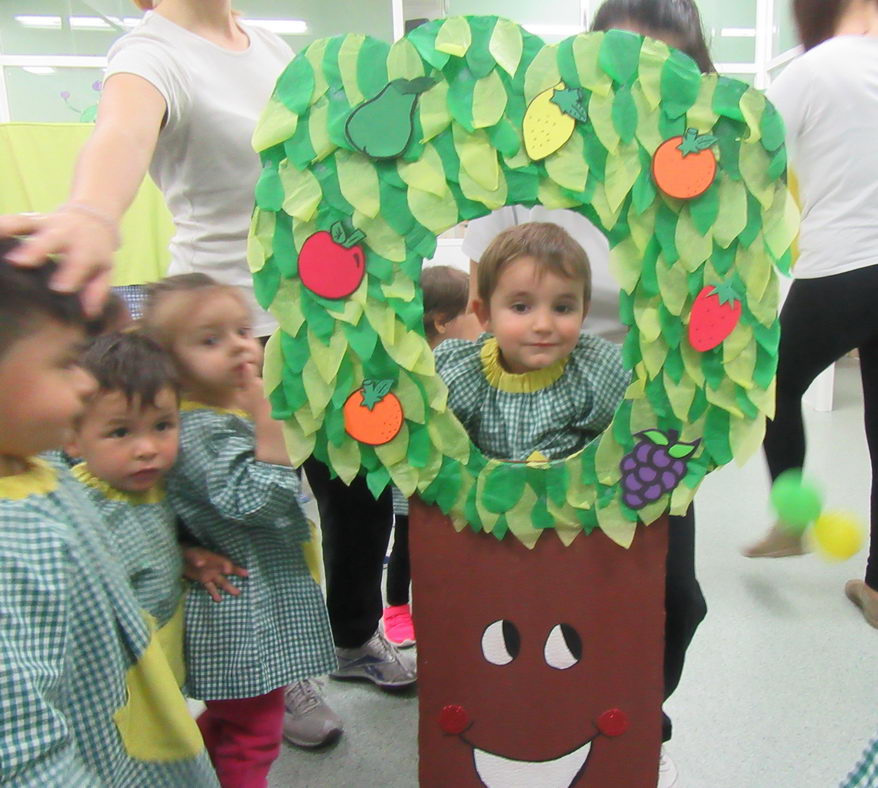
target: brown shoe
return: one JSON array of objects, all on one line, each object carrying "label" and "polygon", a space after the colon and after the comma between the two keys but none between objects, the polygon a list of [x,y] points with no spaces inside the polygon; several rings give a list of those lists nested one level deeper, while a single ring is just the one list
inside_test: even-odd
[{"label": "brown shoe", "polygon": [[878,591],[871,588],[862,580],[856,579],[852,579],[845,584],[845,594],[861,611],[866,621],[873,627],[878,628]]},{"label": "brown shoe", "polygon": [[766,535],[758,542],[743,550],[743,555],[752,558],[777,558],[802,555],[807,552],[800,534],[792,533],[779,523],[775,523]]}]

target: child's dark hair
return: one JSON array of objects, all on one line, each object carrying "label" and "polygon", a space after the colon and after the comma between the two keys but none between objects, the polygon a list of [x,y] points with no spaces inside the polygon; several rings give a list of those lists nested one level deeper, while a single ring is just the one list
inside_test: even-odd
[{"label": "child's dark hair", "polygon": [[160,345],[145,335],[134,331],[107,333],[94,339],[85,350],[80,363],[97,381],[100,393],[122,392],[130,404],[138,402],[140,407],[155,404],[159,393],[170,387],[179,398],[180,381],[172,360]]},{"label": "child's dark hair", "polygon": [[596,13],[591,26],[591,31],[604,31],[629,24],[636,26],[655,38],[661,39],[663,34],[672,34],[680,40],[679,49],[694,59],[702,72],[712,73],[716,71],[704,37],[700,14],[694,0],[605,0]]},{"label": "child's dark hair", "polygon": [[481,257],[477,271],[478,294],[481,301],[487,303],[495,290],[501,274],[506,267],[521,257],[531,257],[540,264],[540,272],[547,270],[566,278],[583,280],[583,305],[587,308],[590,302],[591,290],[591,270],[586,251],[559,225],[547,222],[530,222],[511,227],[498,234],[490,244]]},{"label": "child's dark hair", "polygon": [[423,293],[424,315],[424,330],[428,341],[437,337],[436,322],[450,321],[467,310],[469,296],[469,275],[459,269],[445,265],[437,265],[424,268],[421,274],[421,285]]},{"label": "child's dark hair", "polygon": [[51,289],[50,282],[56,270],[56,265],[50,261],[36,268],[17,267],[5,261],[5,255],[17,245],[16,239],[0,239],[0,358],[4,355],[11,345],[32,331],[41,321],[50,320],[68,326],[85,328],[86,319],[77,293],[60,293]]},{"label": "child's dark hair", "polygon": [[131,317],[126,303],[122,297],[111,291],[107,296],[100,314],[95,318],[89,320],[86,327],[86,332],[89,337],[96,337],[109,332],[121,330],[127,325],[131,323]]}]

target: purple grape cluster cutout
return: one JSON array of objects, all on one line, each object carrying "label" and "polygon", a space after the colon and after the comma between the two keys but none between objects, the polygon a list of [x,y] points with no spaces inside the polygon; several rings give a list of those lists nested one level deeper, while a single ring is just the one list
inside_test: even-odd
[{"label": "purple grape cluster cutout", "polygon": [[632,509],[638,510],[658,500],[677,486],[687,473],[686,459],[692,455],[699,444],[700,440],[689,443],[678,442],[679,433],[675,431],[646,430],[635,435],[640,440],[631,452],[621,459],[623,502]]}]

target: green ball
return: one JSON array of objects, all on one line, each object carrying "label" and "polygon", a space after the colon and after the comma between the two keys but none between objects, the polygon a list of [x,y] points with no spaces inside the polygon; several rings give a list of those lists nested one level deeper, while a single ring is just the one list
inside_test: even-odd
[{"label": "green ball", "polygon": [[783,472],[775,481],[772,487],[770,497],[771,504],[775,510],[782,525],[791,531],[800,533],[821,514],[823,502],[822,494],[816,485],[803,479],[800,469]]}]

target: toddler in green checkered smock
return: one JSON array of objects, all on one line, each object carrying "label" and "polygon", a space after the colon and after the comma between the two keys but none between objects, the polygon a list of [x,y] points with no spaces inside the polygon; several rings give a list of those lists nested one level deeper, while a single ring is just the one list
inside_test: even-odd
[{"label": "toddler in green checkered smock", "polygon": [[181,408],[180,453],[167,479],[168,499],[194,541],[248,571],[237,583],[241,594],[224,598],[218,605],[200,585],[190,589],[185,601],[185,651],[188,693],[207,705],[198,723],[222,784],[262,785],[279,751],[284,708],[284,687],[296,681],[330,672],[337,664],[322,592],[306,566],[302,546],[311,536],[298,502],[299,480],[290,465],[279,422],[273,420],[256,371],[262,348],[252,335],[248,308],[237,288],[221,285],[203,274],[186,274],[169,278],[151,287],[143,313],[144,330],[171,354],[180,376],[184,398]]},{"label": "toddler in green checkered smock", "polygon": [[54,268],[14,269],[0,260],[0,460],[0,779],[1,784],[28,786],[139,786],[215,788],[217,781],[201,739],[155,631],[154,618],[145,614],[131,585],[124,557],[85,491],[63,465],[54,466],[35,456],[61,447],[96,387],[94,379],[78,364],[85,322],[77,296],[56,294],[48,287]]},{"label": "toddler in green checkered smock", "polygon": [[472,306],[485,331],[475,342],[450,339],[435,349],[436,368],[449,390],[448,404],[476,444],[487,456],[515,461],[563,458],[581,449],[608,427],[630,381],[617,345],[580,330],[590,303],[590,265],[584,249],[562,228],[552,223],[533,222],[512,227],[498,234],[480,259],[477,276],[477,296]]},{"label": "toddler in green checkered smock", "polygon": [[[442,342],[450,339],[473,338],[479,334],[478,321],[468,309],[470,280],[468,274],[454,267],[443,265],[434,265],[423,268],[420,282],[423,295],[423,323],[425,336],[432,350]],[[411,647],[416,643],[414,627],[409,601],[410,571],[408,540],[408,501],[394,485],[392,489],[394,520],[393,547],[387,563],[386,580],[386,594],[387,604],[382,613],[382,626],[386,639],[399,648]]]}]

